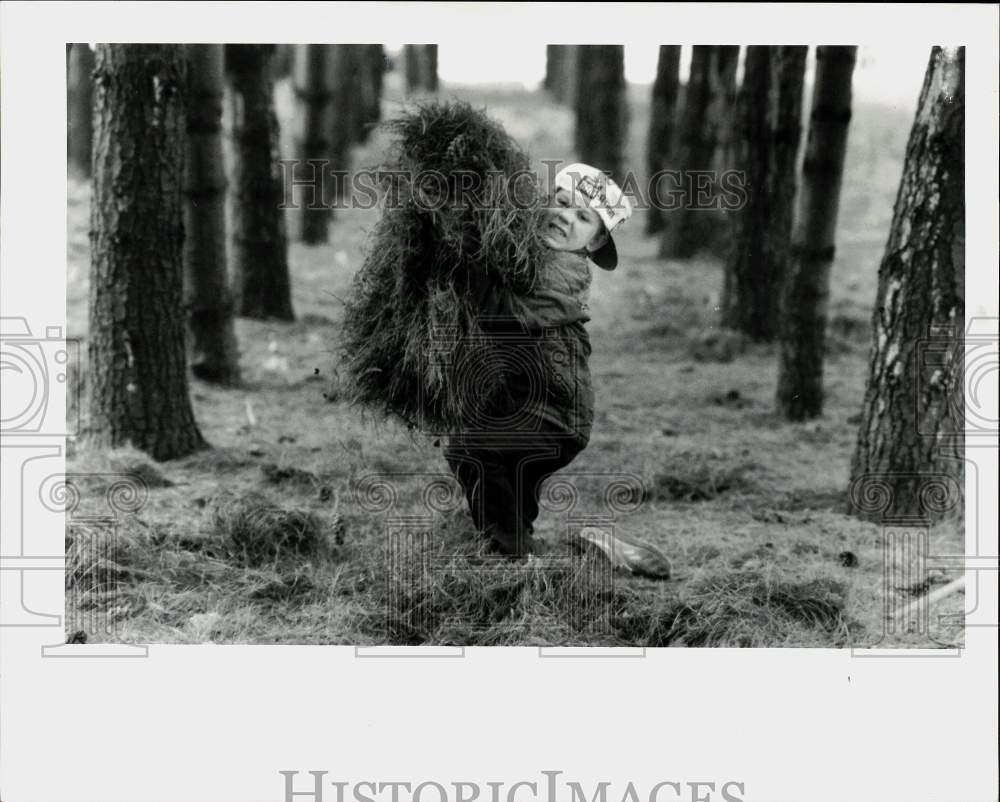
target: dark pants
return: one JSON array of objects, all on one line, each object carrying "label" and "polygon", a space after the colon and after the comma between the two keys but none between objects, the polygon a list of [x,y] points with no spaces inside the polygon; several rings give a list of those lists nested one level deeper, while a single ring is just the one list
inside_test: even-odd
[{"label": "dark pants", "polygon": [[546,477],[570,463],[585,445],[551,429],[545,429],[527,439],[522,436],[503,439],[495,437],[488,440],[472,435],[453,436],[444,450],[444,456],[463,488],[473,520],[478,530],[490,540],[490,547],[503,555],[520,556],[532,551],[533,523],[538,516],[540,486]]}]

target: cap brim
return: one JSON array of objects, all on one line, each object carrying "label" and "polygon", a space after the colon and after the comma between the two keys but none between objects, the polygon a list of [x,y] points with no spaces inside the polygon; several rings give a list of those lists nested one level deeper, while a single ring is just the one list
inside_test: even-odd
[{"label": "cap brim", "polygon": [[612,237],[608,236],[605,243],[596,251],[589,252],[589,258],[599,267],[605,270],[611,271],[616,269],[618,262],[618,256],[616,247]]}]

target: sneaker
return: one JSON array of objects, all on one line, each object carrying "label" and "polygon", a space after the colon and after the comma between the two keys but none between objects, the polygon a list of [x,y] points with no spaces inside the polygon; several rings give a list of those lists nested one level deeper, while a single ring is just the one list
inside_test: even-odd
[{"label": "sneaker", "polygon": [[672,571],[671,563],[663,553],[651,545],[594,527],[584,527],[570,537],[570,545],[580,552],[587,553],[598,553],[610,561],[614,569],[621,569],[633,574],[654,579],[669,579]]}]

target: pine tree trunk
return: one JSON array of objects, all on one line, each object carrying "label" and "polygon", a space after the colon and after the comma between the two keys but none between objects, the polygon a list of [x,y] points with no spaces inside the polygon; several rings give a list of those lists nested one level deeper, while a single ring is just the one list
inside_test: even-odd
[{"label": "pine tree trunk", "polygon": [[755,341],[772,342],[778,334],[781,291],[788,268],[796,186],[796,160],[801,134],[802,97],[807,46],[750,46],[747,51],[743,84],[740,91],[734,127],[740,133],[736,145],[737,163],[746,176],[747,201],[743,208],[732,213],[732,240],[727,260],[722,301],[723,319],[726,326],[743,332]]},{"label": "pine tree trunk", "polygon": [[555,91],[555,97],[558,102],[570,108],[575,108],[578,79],[578,73],[580,46],[574,45],[559,45],[563,52],[560,72],[557,87]]},{"label": "pine tree trunk", "polygon": [[421,63],[421,53],[419,45],[405,44],[403,50],[404,72],[405,91],[408,96],[417,93],[422,87],[421,82],[422,78]]},{"label": "pine tree trunk", "polygon": [[90,287],[88,356],[89,414],[88,442],[101,447],[118,447],[129,443],[160,461],[184,456],[206,445],[196,425],[188,393],[182,301],[183,248],[182,195],[186,143],[184,103],[186,84],[184,47],[179,45],[99,45],[96,52],[94,177],[91,210],[92,253]]},{"label": "pine tree trunk", "polygon": [[406,44],[404,48],[404,62],[406,94],[410,95],[426,93],[435,93],[438,89],[438,78],[437,71],[438,49],[437,45],[426,45]]},{"label": "pine tree trunk", "polygon": [[[660,171],[667,169],[670,165],[676,121],[675,117],[679,87],[679,76],[681,45],[660,45],[656,76],[652,89],[650,108],[650,124],[647,142],[647,164],[650,180]],[[646,233],[650,235],[660,233],[664,227],[664,211],[656,202],[651,204],[646,216]]]},{"label": "pine tree trunk", "polygon": [[271,45],[274,49],[272,60],[272,69],[274,80],[279,81],[291,76],[293,67],[295,45],[291,44]]},{"label": "pine tree trunk", "polygon": [[239,382],[238,354],[233,321],[233,308],[227,277],[225,202],[226,181],[222,147],[221,117],[224,88],[223,65],[223,45],[187,45],[187,156],[185,180],[184,229],[184,302],[189,360],[193,376],[208,382],[231,385]]},{"label": "pine tree trunk", "polygon": [[576,102],[575,150],[580,160],[608,173],[619,182],[623,180],[624,155],[628,118],[624,64],[624,47],[619,45],[577,45],[577,74],[578,78]]},{"label": "pine tree trunk", "polygon": [[575,100],[576,68],[577,46],[569,45],[546,45],[546,72],[543,87],[557,103],[572,106]]},{"label": "pine tree trunk", "polygon": [[439,87],[438,70],[438,45],[433,44],[431,45],[425,45],[425,72],[424,83],[425,87],[428,91],[433,93],[438,91]]},{"label": "pine tree trunk", "polygon": [[91,173],[91,154],[93,135],[93,93],[92,74],[94,67],[94,53],[86,43],[77,43],[69,46],[67,54],[68,60],[67,154],[70,168],[81,176],[90,178]]},{"label": "pine tree trunk", "polygon": [[716,56],[711,74],[711,98],[708,108],[711,127],[716,133],[716,142],[710,167],[715,173],[712,179],[711,194],[714,201],[713,207],[700,213],[700,222],[705,226],[704,243],[713,253],[723,258],[727,255],[730,243],[730,228],[729,213],[718,204],[720,189],[718,175],[729,166],[734,140],[737,134],[733,118],[735,110],[737,89],[736,76],[740,51],[740,46],[716,46]]},{"label": "pine tree trunk", "polygon": [[965,48],[932,49],[909,140],[888,243],[879,270],[879,283],[873,318],[874,339],[867,387],[851,474],[850,512],[864,517],[915,516],[932,519],[959,505],[963,484],[965,410],[963,370],[964,363],[965,87]]},{"label": "pine tree trunk", "polygon": [[293,74],[297,106],[296,114],[295,169],[297,180],[306,183],[295,190],[293,200],[298,207],[296,234],[305,244],[322,244],[327,242],[334,183],[328,178],[329,166],[332,96],[330,82],[330,60],[331,50],[329,45],[296,45]]},{"label": "pine tree trunk", "polygon": [[[692,58],[678,133],[675,166],[684,173],[685,187],[697,180],[694,173],[698,171],[710,172],[713,168],[722,126],[726,124],[726,116],[729,105],[728,97],[735,75],[735,63],[738,59],[738,46],[699,46],[692,47]],[[697,194],[697,188],[687,190],[684,205],[666,213],[660,253],[663,258],[690,258],[702,247],[713,247],[713,240],[723,224],[718,215],[706,210],[693,208],[692,202]],[[716,182],[709,176],[705,181],[705,192],[714,197]]]},{"label": "pine tree trunk", "polygon": [[799,421],[820,416],[823,405],[823,369],[830,272],[833,261],[836,226],[849,122],[851,117],[851,84],[857,48],[853,46],[820,46],[816,53],[816,69],[809,129],[790,260],[782,300],[780,318],[780,351],[777,404],[782,415],[790,420]]},{"label": "pine tree trunk", "polygon": [[272,46],[256,44],[225,45],[226,69],[233,99],[232,146],[232,217],[231,250],[232,282],[237,314],[247,318],[294,320],[287,252],[286,222],[283,208],[283,189],[279,161],[279,125],[274,106],[273,80],[271,70]]},{"label": "pine tree trunk", "polygon": [[349,194],[348,187],[352,145],[359,140],[364,123],[364,107],[362,66],[364,45],[339,44],[331,46],[329,83],[332,93],[330,124],[330,144],[331,196],[335,202],[330,216],[335,216],[335,208],[343,208]]},{"label": "pine tree trunk", "polygon": [[555,97],[556,93],[556,89],[560,81],[560,76],[563,66],[563,58],[564,52],[561,45],[546,45],[546,60],[545,73],[542,88],[551,94]]},{"label": "pine tree trunk", "polygon": [[381,102],[385,62],[384,47],[380,44],[363,46],[358,69],[361,86],[361,112],[359,116],[359,126],[356,136],[356,142],[362,144],[368,141],[373,128],[381,119]]}]

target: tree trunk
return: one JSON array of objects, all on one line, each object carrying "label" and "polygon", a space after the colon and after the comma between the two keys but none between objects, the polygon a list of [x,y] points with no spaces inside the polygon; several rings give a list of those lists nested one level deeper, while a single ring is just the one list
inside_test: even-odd
[{"label": "tree trunk", "polygon": [[437,68],[438,52],[437,45],[424,45],[406,44],[404,48],[404,61],[406,94],[411,95],[425,93],[435,93],[438,89],[438,81]]},{"label": "tree trunk", "polygon": [[273,80],[271,71],[272,45],[226,45],[226,68],[234,103],[232,130],[232,218],[231,251],[232,279],[237,314],[247,318],[294,320],[287,252],[286,222],[283,207],[283,189],[279,161],[279,125],[274,106]]},{"label": "tree trunk", "polygon": [[543,88],[548,91],[557,103],[572,106],[575,101],[576,70],[577,60],[577,46],[569,45],[546,45],[546,73]]},{"label": "tree trunk", "polygon": [[293,67],[295,44],[280,44],[269,46],[274,48],[272,59],[272,69],[274,80],[279,81],[291,76]]},{"label": "tree trunk", "polygon": [[563,51],[561,69],[555,93],[556,101],[570,108],[575,108],[578,79],[578,72],[580,48],[575,45],[560,45]]},{"label": "tree trunk", "polygon": [[714,171],[711,187],[712,207],[700,213],[700,221],[704,226],[704,244],[716,255],[725,258],[729,250],[731,229],[728,211],[721,206],[719,176],[723,170],[728,169],[732,154],[734,140],[737,135],[733,119],[736,102],[736,71],[738,66],[740,46],[717,46],[711,79],[711,97],[708,108],[708,114],[711,120],[711,127],[716,133],[716,142],[710,168]]},{"label": "tree trunk", "polygon": [[546,60],[545,73],[542,88],[546,91],[555,96],[557,87],[560,81],[560,76],[563,66],[564,46],[550,44],[546,46]]},{"label": "tree trunk", "polygon": [[186,83],[184,48],[179,45],[99,45],[96,52],[94,177],[91,210],[92,245],[89,312],[89,441],[104,448],[131,444],[159,461],[183,456],[206,445],[196,425],[188,393],[182,301],[183,246],[182,195],[186,141],[184,103]]},{"label": "tree trunk", "polygon": [[352,147],[360,138],[364,123],[365,108],[363,63],[365,45],[340,44],[331,46],[329,83],[332,93],[332,104],[330,120],[330,150],[329,154],[332,185],[330,191],[335,203],[330,215],[335,214],[335,208],[342,208],[349,195],[348,186]]},{"label": "tree trunk", "polygon": [[790,259],[781,305],[779,374],[777,393],[777,406],[786,419],[798,421],[820,416],[823,404],[823,367],[830,273],[835,251],[835,235],[843,168],[851,110],[851,84],[857,48],[853,46],[822,46],[816,50],[816,73],[813,91],[809,131]]},{"label": "tree trunk", "polygon": [[438,69],[438,45],[433,44],[429,45],[425,45],[425,75],[424,82],[425,86],[429,92],[437,92],[439,88]]},{"label": "tree trunk", "polygon": [[850,512],[864,517],[915,516],[932,519],[959,505],[963,486],[965,411],[963,369],[964,365],[965,85],[965,49],[933,47],[909,140],[888,243],[879,270],[879,283],[873,319],[874,338],[868,382],[851,474]]},{"label": "tree trunk", "polygon": [[185,185],[183,262],[184,266],[184,304],[189,360],[193,375],[205,381],[222,384],[236,384],[239,380],[238,354],[233,321],[233,306],[228,285],[226,254],[225,198],[226,182],[222,146],[221,122],[224,87],[223,64],[223,45],[187,45],[187,155]]},{"label": "tree trunk", "polygon": [[[647,166],[650,180],[660,171],[669,168],[673,146],[673,138],[676,126],[675,116],[679,89],[679,76],[681,45],[660,45],[656,76],[652,89],[650,108],[650,124],[647,142]],[[646,215],[646,233],[650,235],[661,232],[664,227],[664,211],[658,204],[652,203]]]},{"label": "tree trunk", "polygon": [[332,181],[328,177],[329,166],[332,96],[330,82],[330,60],[331,50],[329,45],[296,45],[293,72],[293,78],[297,103],[296,117],[295,166],[296,180],[302,182],[291,198],[298,208],[296,233],[301,241],[307,244],[322,244],[327,242],[333,193]]},{"label": "tree trunk", "polygon": [[93,134],[93,90],[92,75],[94,67],[94,53],[86,43],[77,43],[69,46],[67,54],[68,59],[67,152],[70,169],[82,176],[89,178],[91,174],[91,154]]},{"label": "tree trunk", "polygon": [[[723,226],[721,219],[709,209],[694,207],[709,205],[716,195],[717,185],[711,174],[720,137],[720,130],[726,123],[739,48],[734,46],[697,46],[692,47],[692,59],[679,126],[675,165],[684,175],[685,199],[681,207],[666,214],[660,253],[663,258],[690,258],[702,247],[711,247],[719,229]],[[699,193],[710,200],[705,203],[697,202]],[[699,178],[696,173],[700,171],[706,174]]]},{"label": "tree trunk", "polygon": [[356,143],[363,144],[368,140],[372,130],[381,120],[381,103],[385,65],[385,58],[383,44],[363,45],[363,50],[360,56],[359,75],[361,86],[361,112],[359,116],[360,125],[356,135]]},{"label": "tree trunk", "polygon": [[738,166],[746,176],[747,200],[742,209],[732,212],[732,240],[726,264],[722,302],[725,326],[741,331],[755,341],[772,342],[778,334],[781,292],[788,267],[796,185],[796,160],[801,134],[802,97],[807,46],[750,46],[747,51],[743,84],[740,91],[734,127],[739,133],[735,149]]},{"label": "tree trunk", "polygon": [[617,181],[623,181],[624,155],[628,118],[624,64],[624,47],[619,45],[583,45],[577,46],[577,77],[575,149],[580,160],[608,173]]}]

